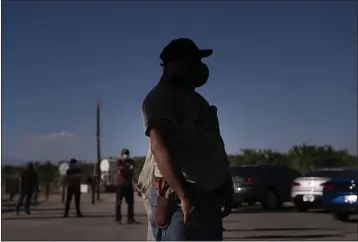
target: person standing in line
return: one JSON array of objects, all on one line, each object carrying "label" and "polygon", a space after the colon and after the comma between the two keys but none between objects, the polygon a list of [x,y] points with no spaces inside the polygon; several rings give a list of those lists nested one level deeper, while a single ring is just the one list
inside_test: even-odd
[{"label": "person standing in line", "polygon": [[141,179],[142,183],[137,186],[142,194],[151,189],[150,200],[152,204],[151,217],[153,235],[157,241],[188,240],[223,240],[222,218],[229,215],[231,211],[230,205],[233,194],[233,185],[229,170],[229,164],[224,143],[221,137],[215,109],[194,89],[205,84],[208,79],[209,73],[208,67],[202,62],[202,58],[210,56],[214,50],[210,49],[200,50],[192,40],[185,38],[173,40],[165,47],[160,55],[162,61],[163,73],[159,82],[148,94],[144,100],[142,110],[145,135],[149,137],[154,161],[149,163],[141,172],[148,175]]},{"label": "person standing in line", "polygon": [[27,168],[20,174],[19,179],[19,187],[20,195],[18,201],[17,200],[16,210],[17,216],[24,201],[25,199],[25,209],[27,214],[30,214],[30,208],[32,196],[34,192],[38,187],[38,176],[36,172],[33,167],[33,163],[28,163]]},{"label": "person standing in line", "polygon": [[127,218],[127,223],[130,224],[136,223],[136,220],[134,218],[134,194],[133,183],[134,161],[130,157],[130,153],[128,149],[122,149],[121,153],[121,157],[117,160],[116,165],[116,194],[115,215],[115,219],[120,225],[122,221],[121,208],[122,199],[125,198],[127,204],[128,209]]},{"label": "person standing in line", "polygon": [[76,212],[76,217],[81,217],[83,216],[80,209],[81,189],[80,190],[81,186],[82,175],[83,175],[82,171],[77,165],[77,160],[73,158],[73,159],[70,160],[69,164],[69,168],[66,173],[65,180],[65,184],[64,184],[67,188],[66,197],[65,208],[63,217],[68,217],[69,213],[70,203],[71,205],[72,198],[74,195]]}]

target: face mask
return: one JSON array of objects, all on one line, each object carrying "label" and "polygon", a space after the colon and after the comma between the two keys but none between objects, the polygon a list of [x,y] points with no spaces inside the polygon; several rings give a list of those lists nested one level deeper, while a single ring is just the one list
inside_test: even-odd
[{"label": "face mask", "polygon": [[207,82],[209,75],[209,69],[207,65],[203,63],[200,63],[196,69],[190,72],[182,73],[178,73],[174,79],[173,80],[173,81],[181,86],[188,87],[192,87],[194,88],[199,87],[203,85]]},{"label": "face mask", "polygon": [[194,86],[197,87],[203,86],[208,80],[209,76],[209,69],[207,65],[203,63],[201,63],[196,71],[195,75]]},{"label": "face mask", "polygon": [[123,159],[127,159],[129,156],[127,154],[123,154],[122,158],[123,156]]}]

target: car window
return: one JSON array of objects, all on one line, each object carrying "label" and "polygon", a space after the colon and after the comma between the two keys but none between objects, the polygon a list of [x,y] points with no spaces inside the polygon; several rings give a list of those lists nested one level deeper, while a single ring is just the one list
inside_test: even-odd
[{"label": "car window", "polygon": [[234,177],[236,176],[240,177],[244,177],[253,176],[257,175],[258,171],[258,168],[256,167],[231,167],[230,170],[231,176]]},{"label": "car window", "polygon": [[277,176],[281,174],[282,174],[282,170],[281,167],[277,166],[267,165],[269,166],[264,166],[262,167],[265,172],[268,176]]},{"label": "car window", "polygon": [[276,165],[272,166],[269,166],[265,167],[265,170],[267,170],[271,177],[274,176],[278,176],[282,178],[294,179],[295,178],[301,176],[301,175],[299,172],[288,167],[283,165]]},{"label": "car window", "polygon": [[285,173],[287,177],[292,178],[296,178],[301,176],[303,175],[299,172],[293,169],[288,167],[284,167],[281,171]]},{"label": "car window", "polygon": [[358,179],[358,169],[348,169],[350,170],[346,170],[340,174],[339,173],[339,177],[347,177],[355,179]]},{"label": "car window", "polygon": [[319,171],[314,171],[308,172],[303,176],[308,177],[326,177],[331,178],[335,177],[340,176],[347,172],[347,170],[317,170]]}]

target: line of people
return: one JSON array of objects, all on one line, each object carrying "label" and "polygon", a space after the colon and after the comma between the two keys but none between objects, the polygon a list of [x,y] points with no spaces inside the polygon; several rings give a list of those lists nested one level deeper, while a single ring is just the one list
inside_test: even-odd
[{"label": "line of people", "polygon": [[[121,156],[116,162],[115,174],[116,180],[116,191],[115,195],[116,199],[115,206],[115,221],[120,224],[122,223],[121,205],[124,198],[128,206],[128,213],[127,224],[133,224],[138,223],[134,217],[134,192],[133,185],[134,163],[133,159],[130,158],[130,153],[128,149],[123,149],[121,152]],[[83,217],[81,210],[81,182],[83,178],[83,173],[79,166],[76,159],[71,159],[69,162],[69,167],[64,178],[64,185],[66,188],[66,194],[64,212],[63,217],[68,217],[69,214],[70,205],[74,197],[76,214],[77,217]],[[38,174],[34,169],[32,163],[29,163],[26,168],[20,174],[19,179],[20,195],[16,205],[16,213],[19,214],[21,206],[24,205],[26,214],[31,214],[30,210],[31,200],[33,197],[37,203],[37,200],[39,188]]]},{"label": "line of people", "polygon": [[[209,75],[209,68],[201,59],[211,56],[213,49],[199,49],[192,40],[185,38],[172,40],[162,51],[160,56],[163,73],[157,85],[148,93],[143,102],[142,110],[145,135],[149,138],[149,150],[145,163],[138,180],[137,189],[143,196],[148,214],[151,233],[148,239],[154,239],[158,241],[173,240],[223,240],[223,228],[222,219],[231,213],[233,190],[232,180],[230,175],[228,158],[225,149],[225,145],[221,136],[217,112],[217,108],[211,104],[195,90],[207,82]],[[116,195],[115,218],[118,223],[122,223],[121,204],[123,197],[128,204],[128,223],[135,223],[133,207],[133,161],[129,157],[129,150],[123,150],[121,156],[116,165],[116,180],[117,188]],[[79,200],[78,190],[68,190],[68,194],[73,195]],[[65,215],[68,214],[69,197],[66,203]],[[79,201],[77,209],[79,215]]]},{"label": "line of people", "polygon": [[[20,173],[18,181],[19,183],[19,197],[17,201],[15,210],[17,215],[19,215],[20,210],[23,205],[25,209],[25,213],[29,215],[31,214],[30,205],[31,207],[31,201],[33,198],[34,203],[38,203],[39,185],[39,181],[37,172],[35,171],[32,163],[28,163],[26,168]],[[64,217],[68,217],[69,208],[73,197],[75,198],[75,203],[76,213],[78,217],[82,217],[82,214],[80,210],[80,203],[81,191],[80,189],[82,177],[82,171],[77,165],[77,159],[71,159],[69,163],[69,168],[66,173],[64,180],[67,192],[64,213]]]}]

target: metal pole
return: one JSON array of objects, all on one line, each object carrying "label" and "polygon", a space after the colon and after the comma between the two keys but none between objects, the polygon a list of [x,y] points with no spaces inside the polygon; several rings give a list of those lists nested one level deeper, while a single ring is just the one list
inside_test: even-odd
[{"label": "metal pole", "polygon": [[97,126],[97,130],[96,134],[97,140],[97,201],[101,200],[100,199],[100,180],[101,178],[100,163],[101,156],[100,151],[100,102],[98,99],[97,104],[96,114]]}]

